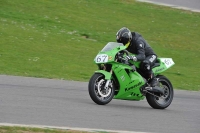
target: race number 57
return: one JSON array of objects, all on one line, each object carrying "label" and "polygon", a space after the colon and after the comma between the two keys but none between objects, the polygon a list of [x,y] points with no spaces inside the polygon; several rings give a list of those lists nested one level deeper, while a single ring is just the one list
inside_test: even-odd
[{"label": "race number 57", "polygon": [[108,55],[104,54],[100,54],[96,56],[95,61],[97,63],[104,63],[108,61]]},{"label": "race number 57", "polygon": [[175,64],[172,59],[173,58],[163,58],[161,59],[163,63],[164,62],[166,67],[168,68],[173,65]]}]

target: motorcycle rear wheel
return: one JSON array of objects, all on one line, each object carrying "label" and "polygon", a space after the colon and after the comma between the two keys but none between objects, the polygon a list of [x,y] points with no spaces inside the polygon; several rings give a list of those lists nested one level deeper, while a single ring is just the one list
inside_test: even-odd
[{"label": "motorcycle rear wheel", "polygon": [[153,95],[149,93],[146,94],[146,97],[147,101],[152,108],[157,109],[164,109],[168,107],[171,103],[173,99],[174,94],[173,87],[170,81],[164,76],[161,75],[157,76],[159,83],[159,88],[160,86],[163,90],[164,88],[164,95],[159,95],[161,96],[157,95],[159,94],[153,93]]},{"label": "motorcycle rear wheel", "polygon": [[109,84],[107,91],[106,89],[104,89],[105,84],[107,80],[105,80],[104,75],[100,73],[95,73],[91,78],[89,82],[88,87],[89,94],[91,98],[95,103],[99,105],[103,105],[107,104],[113,99],[115,91],[115,89],[114,85],[112,81],[110,82],[110,86]]}]

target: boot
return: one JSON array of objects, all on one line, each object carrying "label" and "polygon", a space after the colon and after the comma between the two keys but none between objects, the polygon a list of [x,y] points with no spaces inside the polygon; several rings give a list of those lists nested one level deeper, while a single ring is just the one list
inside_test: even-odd
[{"label": "boot", "polygon": [[151,87],[155,87],[158,83],[158,79],[156,77],[152,77],[149,81],[149,83]]},{"label": "boot", "polygon": [[149,83],[151,87],[155,87],[158,83],[158,79],[155,77],[153,73],[151,73],[150,76],[150,78],[148,82]]}]

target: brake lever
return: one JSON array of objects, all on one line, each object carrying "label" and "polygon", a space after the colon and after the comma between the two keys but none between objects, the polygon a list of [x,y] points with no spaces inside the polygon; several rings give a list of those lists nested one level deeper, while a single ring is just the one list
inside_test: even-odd
[{"label": "brake lever", "polygon": [[121,62],[125,64],[130,65],[129,61],[127,60],[123,57],[124,53],[127,55],[129,55],[128,51],[127,50],[123,50],[123,53],[118,53],[118,57]]},{"label": "brake lever", "polygon": [[122,62],[125,64],[129,65],[129,61],[124,58],[122,58]]}]

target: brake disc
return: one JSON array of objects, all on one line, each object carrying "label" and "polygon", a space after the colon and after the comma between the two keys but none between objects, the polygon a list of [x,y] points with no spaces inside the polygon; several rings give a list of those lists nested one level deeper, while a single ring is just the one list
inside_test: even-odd
[{"label": "brake disc", "polygon": [[[101,79],[98,83],[97,90],[100,96],[105,97],[109,96],[111,93],[111,89],[109,86],[107,91],[106,89],[105,91],[104,87],[101,86],[103,85],[105,80],[103,79]],[[102,88],[103,88],[103,89],[102,90]]]}]

